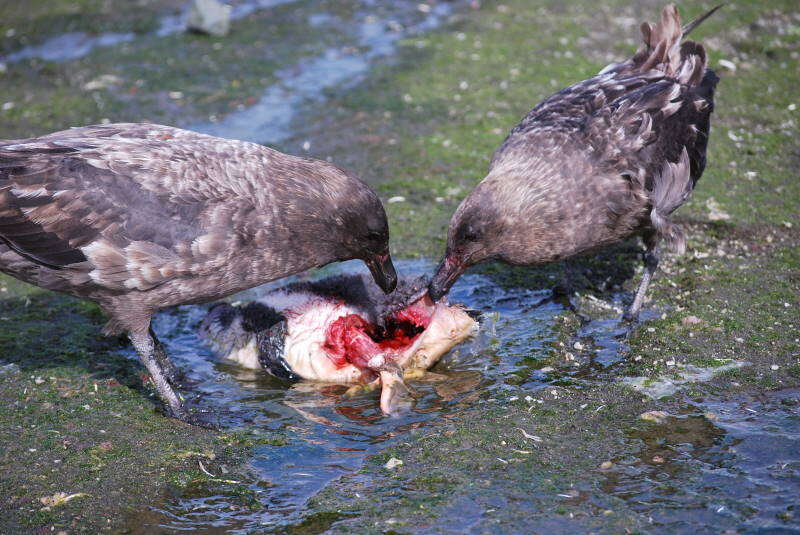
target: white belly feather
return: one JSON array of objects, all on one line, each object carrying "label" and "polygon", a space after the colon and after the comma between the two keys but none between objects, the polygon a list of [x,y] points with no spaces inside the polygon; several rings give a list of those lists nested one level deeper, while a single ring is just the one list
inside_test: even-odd
[{"label": "white belly feather", "polygon": [[354,383],[360,378],[361,371],[351,363],[339,368],[328,356],[324,347],[328,327],[339,318],[351,314],[359,314],[358,310],[350,306],[325,299],[306,293],[289,293],[278,291],[270,294],[259,300],[264,304],[282,312],[287,318],[287,333],[284,342],[284,358],[294,373],[307,380],[341,383]]}]

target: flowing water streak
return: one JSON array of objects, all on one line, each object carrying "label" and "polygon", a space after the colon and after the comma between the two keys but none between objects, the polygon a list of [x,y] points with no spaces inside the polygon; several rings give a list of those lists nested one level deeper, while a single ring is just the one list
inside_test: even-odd
[{"label": "flowing water streak", "polygon": [[[254,474],[250,487],[261,506],[254,509],[237,506],[235,499],[214,488],[155,508],[139,519],[140,533],[216,533],[283,532],[308,520],[308,501],[335,479],[356,472],[368,457],[405,438],[409,431],[471,406],[504,402],[511,397],[537,396],[537,391],[556,381],[608,381],[602,374],[625,357],[618,320],[600,319],[587,320],[576,334],[581,354],[574,368],[560,363],[557,370],[542,368],[552,354],[550,348],[559,338],[556,317],[566,309],[548,298],[549,292],[507,286],[481,275],[468,272],[453,288],[450,299],[482,312],[480,336],[448,354],[432,371],[449,377],[444,384],[414,384],[424,395],[397,417],[382,417],[376,393],[347,400],[338,399],[339,390],[324,390],[303,383],[289,388],[263,375],[216,363],[196,337],[195,326],[204,313],[203,307],[183,307],[175,313],[159,314],[155,327],[170,352],[197,382],[198,405],[220,413],[224,425],[281,432],[289,440],[285,446],[257,446],[248,464]],[[693,400],[684,413],[667,417],[664,422],[633,431],[627,440],[635,454],[616,458],[599,489],[581,489],[576,497],[564,496],[565,504],[580,501],[600,517],[607,508],[619,509],[644,533],[718,533],[730,529],[745,533],[790,533],[800,488],[800,464],[795,457],[800,445],[800,392],[793,390],[733,400]],[[505,491],[501,483],[490,504],[467,494],[454,494],[451,505],[430,522],[443,528],[470,521],[480,533],[485,509],[498,507]],[[588,532],[562,514],[531,516],[529,530],[553,533]],[[399,271],[409,275],[432,272],[434,264],[417,261],[398,261]],[[327,269],[319,276],[364,268],[356,262]],[[245,301],[258,296],[258,290],[240,296]]]},{"label": "flowing water streak", "polygon": [[606,494],[589,499],[597,502],[607,496],[621,499],[645,521],[645,533],[682,533],[705,534],[731,533],[752,534],[800,534],[796,517],[800,483],[800,462],[797,455],[800,450],[800,390],[789,389],[726,400],[700,400],[688,414],[668,417],[663,422],[636,433],[631,438],[642,445],[636,456],[617,460],[617,465],[608,473],[603,488]]},{"label": "flowing water streak", "polygon": [[[97,35],[91,35],[85,32],[71,32],[53,37],[40,44],[25,47],[0,59],[1,62],[10,63],[35,58],[47,61],[60,62],[73,60],[83,57],[96,48],[112,46],[133,41],[138,38],[162,37],[176,33],[186,31],[187,13],[182,13],[171,15],[165,15],[159,19],[159,28],[153,32],[145,34],[139,34],[132,32],[110,32]],[[240,19],[260,10],[293,2],[297,0],[244,0],[231,7],[231,20]]]},{"label": "flowing water streak", "polygon": [[[543,365],[536,361],[550,355],[549,345],[555,340],[554,317],[565,310],[560,304],[548,301],[549,290],[536,291],[520,288],[503,288],[480,274],[467,274],[453,287],[450,300],[483,312],[479,335],[448,354],[433,370],[449,378],[440,384],[413,384],[423,395],[397,416],[385,417],[380,413],[377,393],[344,400],[339,397],[343,388],[322,389],[306,382],[289,387],[262,374],[219,363],[196,337],[196,326],[205,313],[205,307],[187,306],[156,316],[155,329],[172,357],[197,385],[192,389],[197,405],[219,416],[220,423],[227,427],[283,432],[289,444],[257,446],[248,465],[257,475],[251,489],[263,507],[257,510],[231,507],[231,499],[218,492],[199,496],[189,496],[153,510],[143,522],[166,532],[197,530],[201,533],[244,533],[254,529],[274,529],[302,521],[306,514],[308,501],[335,479],[358,470],[367,457],[400,440],[408,432],[444,415],[478,403],[495,403],[523,391],[533,394],[556,377],[539,369]],[[398,271],[411,276],[432,272],[434,264],[422,261],[399,261]],[[620,358],[620,344],[613,329],[609,332],[581,333],[585,338],[594,337],[600,347],[616,346],[616,355]],[[319,276],[345,271],[365,270],[357,261],[327,268]],[[236,296],[243,301],[254,299],[265,287]],[[503,332],[503,344],[496,344],[497,332]],[[540,302],[539,306],[524,306]]]},{"label": "flowing water streak", "polygon": [[[421,22],[407,26],[393,25],[391,19],[377,17],[366,9],[355,17],[360,20],[353,32],[357,39],[355,47],[331,47],[317,57],[278,71],[276,75],[281,81],[269,87],[258,102],[254,105],[228,115],[218,123],[205,123],[193,125],[190,129],[216,136],[265,144],[280,142],[292,134],[291,123],[297,111],[303,106],[324,100],[324,91],[333,87],[344,88],[354,85],[370,68],[375,60],[388,57],[396,51],[398,40],[433,29],[441,24],[452,11],[453,7],[450,3],[438,3],[432,5]],[[398,12],[414,10],[414,3],[398,2],[392,8]],[[311,21],[317,25],[324,22],[317,17]]]}]

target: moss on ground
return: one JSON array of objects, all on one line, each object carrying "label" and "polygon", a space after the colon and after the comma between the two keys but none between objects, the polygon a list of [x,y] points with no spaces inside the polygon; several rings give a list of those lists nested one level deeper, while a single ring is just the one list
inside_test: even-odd
[{"label": "moss on ground", "polygon": [[[404,256],[435,256],[443,250],[446,224],[458,203],[484,175],[491,155],[510,129],[535,103],[562,87],[596,73],[606,63],[632,54],[636,27],[629,22],[657,14],[656,4],[613,2],[600,8],[583,2],[571,3],[569,11],[547,1],[534,8],[524,4],[489,2],[479,13],[463,18],[454,30],[406,41],[400,66],[381,69],[359,90],[332,96],[323,116],[303,117],[292,149],[312,138],[312,152],[358,171],[387,198],[401,194],[407,201],[389,205],[395,253]],[[797,106],[794,89],[798,65],[797,22],[791,2],[774,2],[766,12],[758,3],[743,2],[727,6],[698,29],[696,37],[708,45],[712,66],[722,75],[706,173],[688,205],[681,210],[681,216],[708,220],[710,202],[732,225],[797,223],[800,185],[793,177],[797,170]],[[733,73],[718,65],[721,59],[733,60],[738,69]],[[683,6],[685,19],[700,13],[701,6]],[[324,135],[334,129],[338,136]]]},{"label": "moss on ground", "polygon": [[[691,200],[677,215],[691,236],[686,257],[667,256],[650,292],[650,303],[661,315],[632,331],[627,360],[595,376],[608,383],[577,382],[562,399],[544,399],[544,404],[495,403],[417,433],[364,469],[370,476],[345,479],[319,497],[318,508],[358,513],[360,519],[338,523],[336,532],[410,533],[424,526],[467,525],[474,510],[487,512],[479,521],[504,533],[537,525],[534,510],[565,515],[558,528],[609,533],[647,531],[647,522],[621,502],[600,504],[557,497],[583,485],[590,494],[603,479],[590,465],[625,456],[642,410],[657,408],[680,413],[688,400],[800,386],[800,312],[799,214],[797,84],[799,79],[798,17],[789,1],[772,3],[743,2],[727,6],[700,28],[695,36],[709,47],[711,63],[722,75],[706,172]],[[447,221],[458,203],[483,176],[491,154],[509,130],[535,103],[559,88],[597,72],[606,63],[631,54],[637,21],[653,17],[660,6],[653,2],[569,3],[541,2],[535,7],[514,1],[485,3],[479,12],[469,13],[448,30],[405,42],[400,65],[379,70],[359,91],[333,95],[324,117],[304,117],[290,151],[309,139],[314,153],[356,170],[378,189],[385,199],[402,195],[406,201],[388,204],[394,255],[437,257],[443,250]],[[621,287],[631,292],[640,274],[639,246],[632,242],[577,261],[579,293],[606,300]],[[732,359],[749,361],[751,366],[722,373],[709,383],[691,386],[667,399],[652,403],[612,383],[622,375],[643,375],[654,380],[685,364],[715,368]],[[554,286],[561,277],[562,265],[525,270],[490,264],[477,268],[498,283],[538,288]],[[570,353],[580,322],[574,312],[566,312],[547,365],[557,368]],[[514,428],[531,425],[543,443],[527,444]],[[382,465],[392,455],[405,463],[390,474]],[[577,408],[592,402],[603,407],[599,414]],[[704,6],[681,6],[687,19]],[[736,64],[736,71],[719,67],[723,58]],[[492,511],[492,497],[503,505]],[[532,450],[529,454],[514,453],[511,449]]]},{"label": "moss on ground", "polygon": [[[92,533],[119,529],[123,511],[151,500],[169,487],[208,477],[198,469],[198,458],[212,468],[243,450],[235,439],[163,417],[157,410],[153,393],[143,381],[143,368],[119,353],[120,341],[101,337],[102,315],[96,306],[36,289],[4,277],[0,281],[0,344],[3,365],[0,371],[0,444],[0,507],[5,512],[0,519],[0,532],[33,532],[65,529],[72,533]],[[78,496],[60,505],[48,506],[41,500],[60,493]]]},{"label": "moss on ground", "polygon": [[21,1],[7,0],[2,3],[2,18],[0,18],[0,57],[23,47],[38,44],[50,37],[71,32],[86,32],[92,34],[111,32],[125,32],[144,33],[157,29],[159,16],[175,13],[184,5],[181,0],[137,0],[134,6],[130,0],[33,0]]},{"label": "moss on ground", "polygon": [[[34,59],[7,64],[7,71],[0,76],[3,103],[12,103],[11,108],[0,110],[0,138],[22,138],[83,124],[94,124],[102,122],[147,121],[180,126],[186,126],[212,120],[254,104],[266,88],[277,81],[276,71],[305,58],[315,56],[334,42],[345,47],[351,40],[346,31],[347,18],[352,16],[353,2],[313,2],[305,0],[258,11],[243,19],[233,21],[230,35],[222,38],[195,34],[179,33],[159,38],[148,36],[115,47],[100,47],[78,60],[58,63]],[[320,11],[334,12],[342,19],[342,26],[334,25],[321,32],[309,25],[309,16]]]},{"label": "moss on ground", "polygon": [[[628,419],[631,411],[643,412],[649,405],[628,389],[614,387],[583,392],[559,388],[548,388],[525,400],[504,396],[485,400],[454,420],[439,423],[435,432],[424,433],[371,459],[361,473],[341,479],[315,499],[313,506],[325,510],[340,508],[346,503],[345,511],[358,511],[358,519],[337,524],[332,533],[385,533],[388,528],[397,533],[414,533],[427,528],[451,526],[464,530],[471,526],[497,533],[540,532],[556,509],[562,518],[559,532],[582,532],[603,527],[608,533],[621,532],[638,524],[622,513],[624,501],[611,499],[604,503],[586,500],[591,493],[598,491],[604,476],[602,462],[632,454],[636,449],[625,437],[647,426],[642,421],[621,425],[619,421]],[[389,468],[385,464],[392,458],[403,460],[401,465]]]},{"label": "moss on ground", "polygon": [[[508,498],[502,508],[488,513],[499,530],[513,531],[532,510],[558,513],[579,530],[614,532],[643,530],[642,520],[616,500],[600,503],[581,499],[603,483],[597,465],[626,455],[643,409],[681,410],[684,394],[656,404],[613,381],[621,375],[659,376],[670,372],[669,361],[712,367],[733,357],[754,365],[722,374],[709,384],[692,386],[687,395],[702,397],[800,385],[800,350],[797,337],[800,286],[797,106],[799,18],[792,0],[776,0],[768,5],[750,0],[728,5],[697,31],[696,37],[708,45],[713,67],[732,60],[737,70],[719,69],[722,76],[706,173],[680,218],[690,229],[689,253],[683,258],[668,257],[651,289],[651,306],[664,313],[635,330],[630,341],[630,358],[600,376],[608,383],[572,386],[534,394],[531,401],[502,397],[408,435],[405,442],[370,462],[363,473],[339,482],[316,499],[310,520],[293,528],[298,533],[334,531],[410,533],[432,518],[468,519],[476,504],[489,511],[496,496]],[[388,204],[394,255],[434,257],[442,253],[447,222],[458,203],[482,177],[493,151],[513,125],[541,98],[632,52],[637,21],[656,16],[659,2],[559,2],[544,0],[535,5],[517,0],[487,3],[457,15],[444,30],[404,41],[397,64],[380,67],[355,91],[330,91],[328,103],[299,118],[284,148],[297,153],[310,140],[313,154],[357,171],[387,199],[401,194],[405,201]],[[0,414],[3,511],[0,531],[52,528],[92,532],[120,521],[122,511],[145,502],[166,485],[204,484],[194,456],[231,455],[263,438],[221,436],[167,420],[154,411],[138,365],[117,355],[118,341],[100,338],[101,317],[95,308],[0,277],[0,344],[3,360],[20,366],[0,375],[0,401],[10,408]],[[22,137],[101,120],[153,120],[184,125],[249,104],[272,82],[276,70],[327,45],[329,36],[317,35],[305,48],[297,46],[311,11],[349,8],[298,2],[239,21],[226,40],[183,35],[102,50],[67,65],[33,61],[10,65],[0,79],[3,100],[15,105],[0,112],[0,137]],[[603,299],[638,282],[638,246],[631,242],[579,262],[579,292]],[[560,278],[563,265],[527,270],[490,265],[479,268],[500,285],[551,288]],[[552,365],[564,356],[556,342],[571,343],[580,321],[568,312],[558,327]],[[46,512],[38,499],[60,492],[88,494]],[[121,80],[108,89],[85,91],[84,85],[101,74],[113,74]],[[118,30],[149,28],[155,15],[144,10],[142,22],[121,16]],[[3,20],[3,28],[44,25],[23,13]],[[405,462],[391,473],[382,466],[390,456]],[[686,18],[711,6],[685,5]],[[68,2],[94,11],[101,2]],[[54,32],[92,27],[53,25]],[[248,492],[239,487],[241,505],[248,506]],[[543,440],[527,439],[520,429]],[[43,12],[35,1],[30,13]]]}]

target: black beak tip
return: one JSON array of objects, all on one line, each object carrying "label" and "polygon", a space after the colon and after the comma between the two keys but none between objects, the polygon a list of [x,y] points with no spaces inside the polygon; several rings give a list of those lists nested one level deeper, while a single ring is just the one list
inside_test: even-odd
[{"label": "black beak tip", "polygon": [[384,285],[382,285],[382,290],[387,294],[393,293],[397,286],[398,280],[396,273],[392,273],[391,275],[387,277],[384,281]]},{"label": "black beak tip", "polygon": [[389,294],[395,290],[398,282],[398,277],[390,256],[387,254],[365,261],[368,266],[374,280],[384,293]]},{"label": "black beak tip", "polygon": [[459,259],[454,260],[450,257],[446,257],[438,267],[429,285],[428,290],[429,296],[435,302],[437,302],[447,295],[453,285],[464,271],[466,267]]},{"label": "black beak tip", "polygon": [[430,297],[433,302],[438,302],[444,295],[444,293],[440,287],[433,282],[431,282],[428,288],[428,293]]}]

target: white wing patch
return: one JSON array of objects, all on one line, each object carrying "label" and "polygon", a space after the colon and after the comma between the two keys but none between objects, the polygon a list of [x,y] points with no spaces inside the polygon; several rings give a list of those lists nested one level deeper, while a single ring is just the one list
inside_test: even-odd
[{"label": "white wing patch", "polygon": [[277,289],[262,298],[258,301],[284,314],[287,318],[287,333],[284,342],[285,351],[283,357],[294,373],[306,380],[340,383],[350,383],[358,381],[362,372],[356,367],[349,364],[340,368],[328,357],[324,348],[328,327],[339,318],[351,314],[359,314],[358,310],[351,306],[324,299],[319,296],[304,292],[289,292]]},{"label": "white wing patch", "polygon": [[106,287],[145,290],[152,288],[180,272],[182,267],[180,258],[172,251],[154,243],[142,241],[135,241],[126,247],[121,248],[104,239],[99,239],[80,249],[95,268],[89,272],[89,277],[95,282]]},{"label": "white wing patch", "polygon": [[232,361],[245,368],[258,370],[262,369],[259,359],[259,352],[256,343],[256,338],[252,335],[245,346],[233,349],[222,358]]},{"label": "white wing patch", "polygon": [[289,317],[287,324],[288,328],[284,344],[285,349],[284,358],[292,370],[301,377],[308,380],[342,383],[350,383],[357,382],[361,374],[360,370],[355,366],[348,364],[340,368],[327,356],[324,347],[328,327],[340,317],[356,312],[350,307],[326,301],[322,301],[317,298],[317,304],[307,312],[294,317]]}]

